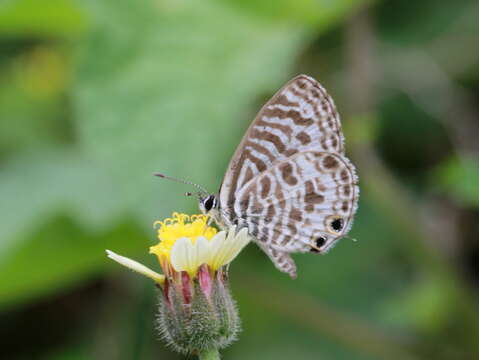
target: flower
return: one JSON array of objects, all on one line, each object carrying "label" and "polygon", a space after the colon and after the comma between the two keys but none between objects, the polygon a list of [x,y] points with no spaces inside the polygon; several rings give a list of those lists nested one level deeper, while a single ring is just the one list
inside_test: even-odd
[{"label": "flower", "polygon": [[164,274],[158,273],[135,261],[107,250],[108,257],[133,270],[154,280],[161,290],[158,324],[160,332],[168,343],[180,353],[190,353],[228,346],[234,339],[239,330],[239,319],[235,305],[230,293],[227,281],[228,265],[250,241],[246,227],[237,231],[235,226],[220,232],[208,225],[208,215],[187,215],[174,212],[172,218],[155,222],[155,226],[159,224],[158,233],[159,244],[150,247],[150,253],[156,254]]}]

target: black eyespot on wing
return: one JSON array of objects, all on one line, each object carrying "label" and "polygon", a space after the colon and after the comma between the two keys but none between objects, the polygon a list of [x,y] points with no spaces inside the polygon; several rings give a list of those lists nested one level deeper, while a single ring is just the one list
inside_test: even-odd
[{"label": "black eyespot on wing", "polygon": [[320,248],[325,245],[326,241],[326,238],[324,237],[318,237],[317,239],[316,237],[315,243],[316,241],[316,245],[319,249]]},{"label": "black eyespot on wing", "polygon": [[213,208],[214,204],[214,200],[215,200],[214,196],[208,196],[205,200],[204,202],[204,206],[206,211],[210,211]]},{"label": "black eyespot on wing", "polygon": [[321,237],[316,238],[314,241],[315,241],[315,246],[317,247],[311,247],[310,251],[314,253],[318,253],[320,252],[319,249],[326,244],[327,239],[326,238],[321,236]]},{"label": "black eyespot on wing", "polygon": [[332,229],[337,232],[341,231],[344,225],[344,222],[342,218],[337,218],[330,223]]}]

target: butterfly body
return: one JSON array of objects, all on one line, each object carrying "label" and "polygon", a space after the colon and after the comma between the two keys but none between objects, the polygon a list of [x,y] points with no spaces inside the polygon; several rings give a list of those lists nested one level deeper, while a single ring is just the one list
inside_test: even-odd
[{"label": "butterfly body", "polygon": [[344,154],[344,143],[339,116],[332,99],[317,81],[301,74],[289,82],[266,103],[248,129],[232,158],[218,194],[200,197],[200,209],[211,216],[220,227],[225,228],[235,225],[239,228],[247,227],[250,234],[262,250],[268,255],[279,270],[289,273],[292,277],[296,276],[296,267],[289,253],[306,252],[325,253],[350,230],[359,195],[358,181],[354,167]]}]

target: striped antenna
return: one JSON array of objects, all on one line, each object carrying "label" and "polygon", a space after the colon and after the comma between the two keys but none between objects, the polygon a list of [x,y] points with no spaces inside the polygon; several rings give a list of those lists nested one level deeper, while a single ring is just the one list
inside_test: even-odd
[{"label": "striped antenna", "polygon": [[[210,193],[208,191],[201,186],[192,182],[186,180],[180,179],[165,175],[161,173],[154,173],[153,175],[161,178],[170,180],[188,185],[194,186],[195,187],[201,191],[199,192],[205,193],[203,194],[207,195]],[[192,193],[187,193],[184,195],[190,196],[191,194]]]}]

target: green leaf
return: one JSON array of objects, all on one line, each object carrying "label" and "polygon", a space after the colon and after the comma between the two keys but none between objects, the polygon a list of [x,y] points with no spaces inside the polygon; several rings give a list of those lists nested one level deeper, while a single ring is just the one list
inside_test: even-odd
[{"label": "green leaf", "polygon": [[11,159],[2,168],[0,175],[0,207],[2,215],[0,230],[0,263],[8,255],[10,248],[19,246],[21,239],[28,238],[34,229],[49,222],[51,218],[65,213],[71,215],[85,229],[92,232],[105,230],[113,226],[118,217],[122,215],[125,211],[114,185],[101,166],[66,148],[59,147],[42,150],[38,148],[36,154],[23,154]]},{"label": "green leaf", "polygon": [[378,20],[377,23],[378,33],[386,42],[404,46],[421,46],[441,37],[449,32],[453,36],[457,37],[457,41],[464,41],[463,36],[458,36],[457,31],[461,32],[465,31],[471,34],[477,34],[477,3],[473,0],[467,0],[455,3],[451,2],[438,2],[434,0],[425,0],[417,3],[403,1],[393,2],[382,2],[376,10]]},{"label": "green leaf", "polygon": [[65,54],[65,48],[58,45],[38,45],[20,49],[14,46],[0,54],[0,118],[5,120],[0,123],[0,152],[1,156],[28,149],[33,149],[54,143],[65,143],[69,141],[70,129],[71,124],[65,118],[67,112],[65,108],[65,89],[68,83],[69,71]]},{"label": "green leaf", "polygon": [[454,197],[458,201],[471,206],[479,207],[479,163],[476,159],[468,158],[464,158],[462,159],[452,159],[440,167],[433,175],[442,190],[446,191]]},{"label": "green leaf", "polygon": [[71,0],[44,0],[40,1],[34,0],[5,0],[0,3],[0,34],[4,35],[17,36],[21,35],[28,36],[62,36],[76,34],[82,31],[85,26],[84,14],[80,12],[77,5]]},{"label": "green leaf", "polygon": [[383,305],[384,315],[385,320],[392,323],[396,326],[411,327],[417,330],[431,331],[431,332],[444,326],[455,306],[452,297],[450,296],[451,290],[444,282],[444,281],[425,276],[425,277],[405,288],[402,288],[400,293],[393,297]]},{"label": "green leaf", "polygon": [[368,2],[373,2],[369,0],[339,0],[335,1],[325,0],[267,0],[263,1],[247,0],[240,1],[230,0],[226,0],[231,6],[246,13],[250,16],[258,17],[267,20],[292,24],[310,25],[316,28],[322,28],[344,17],[345,14],[350,12],[355,8]]},{"label": "green leaf", "polygon": [[87,360],[91,358],[90,354],[86,351],[85,347],[79,344],[71,345],[69,344],[64,347],[60,349],[56,349],[51,353],[41,359],[50,360]]},{"label": "green leaf", "polygon": [[106,262],[105,248],[138,250],[141,244],[146,248],[147,237],[136,227],[131,224],[116,225],[127,215],[122,206],[114,186],[101,168],[80,155],[65,148],[55,148],[46,150],[37,150],[36,154],[18,156],[5,165],[0,173],[0,208],[2,213],[0,231],[0,306],[20,302],[55,290],[85,277]]},{"label": "green leaf", "polygon": [[133,252],[146,254],[148,243],[146,234],[133,224],[126,222],[110,230],[93,235],[85,231],[68,218],[59,217],[40,227],[33,237],[27,239],[9,252],[9,256],[0,263],[0,308],[7,306],[18,305],[38,296],[43,296],[86,279],[109,263],[105,253],[105,249],[113,249],[120,253],[129,255]]}]

